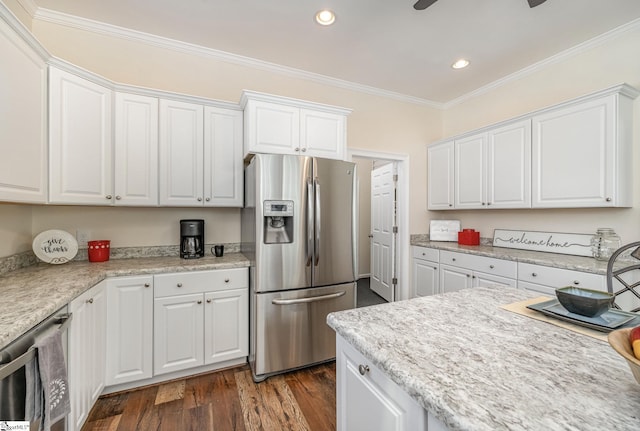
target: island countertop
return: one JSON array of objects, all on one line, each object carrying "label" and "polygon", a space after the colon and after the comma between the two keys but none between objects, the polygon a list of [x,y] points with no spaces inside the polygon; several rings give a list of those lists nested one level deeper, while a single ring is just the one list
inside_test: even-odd
[{"label": "island countertop", "polygon": [[110,260],[105,262],[93,263],[86,261],[75,261],[59,265],[40,264],[7,273],[0,276],[0,294],[2,309],[0,316],[0,350],[24,333],[55,312],[85,291],[106,278],[113,277],[215,269],[224,269],[249,267],[249,260],[241,253],[228,253],[221,257],[206,256],[199,259],[181,259],[177,257],[150,257]]},{"label": "island countertop", "polygon": [[536,293],[502,287],[468,288],[457,292],[332,313],[326,321],[342,337],[370,360],[424,408],[453,430],[483,431],[508,430],[640,430],[640,384],[636,383],[625,361],[606,342],[502,309],[500,306],[535,297]]}]

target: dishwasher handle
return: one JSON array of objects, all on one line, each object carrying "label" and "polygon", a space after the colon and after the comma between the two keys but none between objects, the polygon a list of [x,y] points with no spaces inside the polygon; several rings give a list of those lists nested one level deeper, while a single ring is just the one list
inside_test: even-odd
[{"label": "dishwasher handle", "polygon": [[[25,352],[6,364],[0,365],[0,380],[4,379],[12,374],[24,366],[35,357],[36,352],[36,348],[32,346]],[[63,331],[67,330],[72,320],[72,314],[66,314],[60,316],[56,323],[60,325],[58,331]]]}]

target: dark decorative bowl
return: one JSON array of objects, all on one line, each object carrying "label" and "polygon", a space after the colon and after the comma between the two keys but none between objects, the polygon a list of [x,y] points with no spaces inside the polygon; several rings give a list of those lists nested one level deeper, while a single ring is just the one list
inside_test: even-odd
[{"label": "dark decorative bowl", "polygon": [[579,288],[571,286],[556,289],[556,295],[561,305],[570,312],[590,317],[598,316],[608,310],[614,301],[614,295],[607,292]]}]

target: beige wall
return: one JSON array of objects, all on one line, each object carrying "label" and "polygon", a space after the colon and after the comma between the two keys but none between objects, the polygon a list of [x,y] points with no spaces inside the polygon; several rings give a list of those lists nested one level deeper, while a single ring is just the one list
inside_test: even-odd
[{"label": "beige wall", "polygon": [[359,216],[359,223],[358,230],[359,234],[358,249],[358,269],[359,275],[370,274],[370,255],[371,243],[368,235],[371,233],[371,172],[373,164],[373,159],[355,158],[352,160],[357,164],[358,174]]},{"label": "beige wall", "polygon": [[32,19],[30,15],[22,6],[18,1],[14,0],[2,0],[2,2],[25,26],[30,29],[32,25]]},{"label": "beige wall", "polygon": [[0,204],[0,257],[8,256],[17,253],[23,252],[31,249],[31,244],[33,239],[31,222],[32,220],[32,206],[22,205]]},{"label": "beige wall", "polygon": [[[444,120],[444,136],[450,136],[523,114],[579,96],[624,82],[640,89],[640,33],[640,26],[636,25],[636,29],[566,60],[550,64],[541,70],[501,86],[490,92],[446,110]],[[440,219],[460,219],[463,227],[479,229],[483,237],[492,237],[494,228],[502,228],[583,233],[594,233],[597,227],[612,227],[619,233],[624,243],[640,240],[640,97],[634,102],[634,208],[617,209],[531,210],[505,210],[430,212],[429,217]],[[580,169],[580,155],[576,153],[575,169]]]}]

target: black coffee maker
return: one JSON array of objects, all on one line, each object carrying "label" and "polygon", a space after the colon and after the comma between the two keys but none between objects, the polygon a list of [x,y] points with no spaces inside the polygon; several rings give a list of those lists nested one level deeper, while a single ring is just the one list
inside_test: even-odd
[{"label": "black coffee maker", "polygon": [[204,220],[198,219],[188,219],[184,220],[180,220],[180,257],[186,259],[199,258],[204,256]]}]

